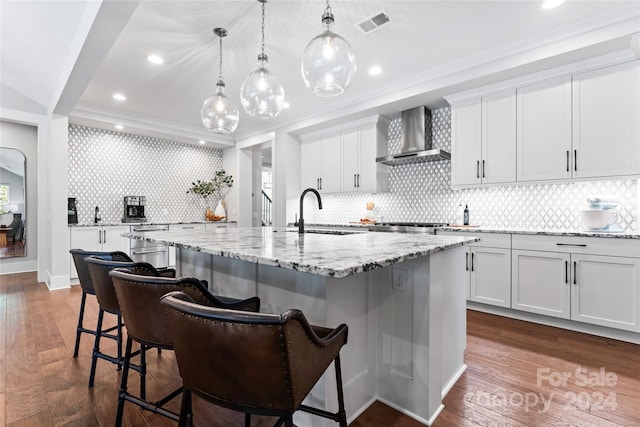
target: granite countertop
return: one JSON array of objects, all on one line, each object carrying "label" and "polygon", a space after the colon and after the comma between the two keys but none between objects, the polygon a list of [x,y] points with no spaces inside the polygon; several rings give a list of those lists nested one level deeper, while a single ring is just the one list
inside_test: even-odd
[{"label": "granite countertop", "polygon": [[354,232],[343,235],[306,233],[302,236],[298,234],[296,229],[261,227],[253,228],[223,228],[210,231],[166,231],[122,234],[126,237],[149,241],[224,257],[330,277],[341,278],[457,247],[480,240],[476,238],[414,234]]},{"label": "granite countertop", "polygon": [[229,223],[236,223],[236,221],[193,221],[189,222],[125,222],[108,223],[110,222],[90,223],[68,224],[69,227],[81,227],[104,226],[127,226],[150,225],[168,225],[191,224],[199,224],[218,223],[222,224]]},{"label": "granite countertop", "polygon": [[613,232],[599,231],[577,230],[557,230],[551,229],[547,230],[533,229],[516,229],[481,227],[468,228],[456,227],[441,227],[435,232],[442,231],[447,231],[485,233],[514,234],[537,235],[559,236],[580,237],[600,237],[609,238],[632,239],[640,239],[640,233],[636,232]]}]

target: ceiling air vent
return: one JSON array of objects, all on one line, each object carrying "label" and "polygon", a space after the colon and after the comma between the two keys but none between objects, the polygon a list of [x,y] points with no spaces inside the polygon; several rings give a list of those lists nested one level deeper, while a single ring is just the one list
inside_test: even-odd
[{"label": "ceiling air vent", "polygon": [[362,22],[357,25],[364,33],[369,33],[373,31],[390,22],[390,16],[384,12],[380,12],[380,13],[370,18],[368,18]]}]

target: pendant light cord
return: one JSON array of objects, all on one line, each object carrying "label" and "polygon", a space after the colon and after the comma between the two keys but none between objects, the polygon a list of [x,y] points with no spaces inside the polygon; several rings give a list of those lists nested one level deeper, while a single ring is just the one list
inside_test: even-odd
[{"label": "pendant light cord", "polygon": [[223,59],[222,52],[222,36],[220,36],[219,39],[219,55],[220,59],[219,66],[219,70],[218,83],[219,83],[223,82],[222,69],[222,63]]},{"label": "pendant light cord", "polygon": [[262,38],[261,51],[263,58],[265,55],[265,42],[264,44],[265,36],[265,1],[263,1],[262,4],[262,23],[261,30]]}]

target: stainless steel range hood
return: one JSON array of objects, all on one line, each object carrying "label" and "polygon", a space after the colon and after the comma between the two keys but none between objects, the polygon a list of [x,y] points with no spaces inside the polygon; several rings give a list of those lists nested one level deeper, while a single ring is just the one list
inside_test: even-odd
[{"label": "stainless steel range hood", "polygon": [[401,153],[384,157],[378,157],[375,161],[392,166],[416,163],[447,160],[451,160],[451,153],[438,149],[434,149],[432,145],[432,134],[431,111],[422,106],[413,109],[402,111],[401,116],[403,144]]}]

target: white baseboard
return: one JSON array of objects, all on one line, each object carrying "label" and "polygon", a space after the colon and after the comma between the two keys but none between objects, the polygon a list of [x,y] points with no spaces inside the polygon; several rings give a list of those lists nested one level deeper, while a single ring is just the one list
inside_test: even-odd
[{"label": "white baseboard", "polygon": [[70,287],[69,282],[69,274],[64,275],[52,276],[50,272],[47,272],[48,279],[46,283],[49,290],[55,290],[68,288]]},{"label": "white baseboard", "polygon": [[5,262],[0,262],[0,275],[20,273],[30,272],[37,271],[37,260],[29,260],[31,261]]}]

